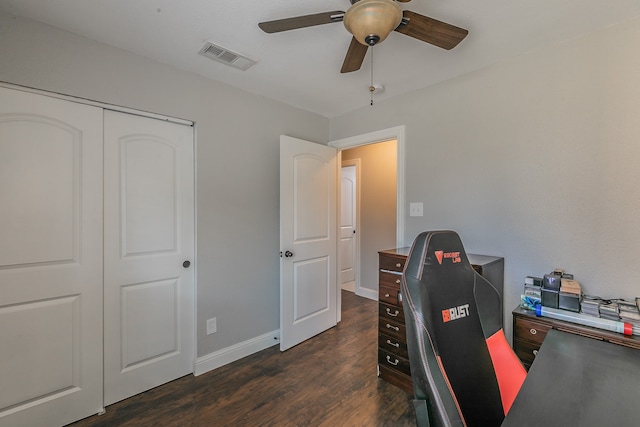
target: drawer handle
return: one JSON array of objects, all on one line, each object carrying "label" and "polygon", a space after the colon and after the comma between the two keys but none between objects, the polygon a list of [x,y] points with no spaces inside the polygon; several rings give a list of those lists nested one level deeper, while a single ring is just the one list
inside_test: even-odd
[{"label": "drawer handle", "polygon": [[397,279],[395,283],[398,284],[400,284],[401,280],[399,279]]},{"label": "drawer handle", "polygon": [[386,340],[387,344],[391,345],[397,348],[399,348],[400,344],[397,342],[395,342],[395,343],[389,340]]},{"label": "drawer handle", "polygon": [[393,361],[391,361],[391,358],[388,354],[386,357],[387,362],[392,365],[397,366],[399,364],[399,360],[397,358]]},{"label": "drawer handle", "polygon": [[401,329],[398,327],[396,327],[387,323],[386,326],[389,329],[395,330],[397,332]]},{"label": "drawer handle", "polygon": [[391,297],[390,296],[389,292],[388,294],[387,292],[384,296],[387,298]]},{"label": "drawer handle", "polygon": [[533,350],[532,352],[535,358],[536,355],[537,357],[538,351],[538,350]]},{"label": "drawer handle", "polygon": [[386,308],[386,311],[389,316],[393,317],[397,317],[399,314],[399,310],[395,310],[395,313],[391,313],[391,310],[388,308]]},{"label": "drawer handle", "polygon": [[529,334],[535,335],[537,334],[537,330],[533,328],[531,328],[529,332],[531,333]]},{"label": "drawer handle", "polygon": [[396,263],[396,265],[395,266],[399,268],[403,266],[402,265],[401,263]]}]

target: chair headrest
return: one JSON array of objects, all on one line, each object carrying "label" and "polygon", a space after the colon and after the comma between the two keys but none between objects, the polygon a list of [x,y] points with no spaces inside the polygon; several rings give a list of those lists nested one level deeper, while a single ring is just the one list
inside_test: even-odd
[{"label": "chair headrest", "polygon": [[430,231],[424,232],[417,236],[413,244],[409,261],[406,266],[404,274],[420,280],[426,269],[431,272],[433,268],[437,268],[441,273],[448,273],[449,270],[458,268],[461,266],[470,266],[468,259],[461,240],[458,234],[454,231],[446,230],[440,231]]}]

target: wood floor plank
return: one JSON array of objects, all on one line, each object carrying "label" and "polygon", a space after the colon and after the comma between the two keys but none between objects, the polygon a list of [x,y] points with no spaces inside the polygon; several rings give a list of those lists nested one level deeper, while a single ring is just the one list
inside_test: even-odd
[{"label": "wood floor plank", "polygon": [[333,328],[284,352],[280,352],[277,345],[197,377],[190,375],[109,406],[105,414],[93,416],[70,425],[74,427],[130,427],[151,426],[155,427],[250,426],[415,426],[415,420],[411,396],[396,387],[377,378],[377,303],[342,290],[342,322]]}]

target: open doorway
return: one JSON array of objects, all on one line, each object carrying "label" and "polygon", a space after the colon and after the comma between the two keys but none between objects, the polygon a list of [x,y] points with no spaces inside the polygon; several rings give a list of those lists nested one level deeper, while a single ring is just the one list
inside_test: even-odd
[{"label": "open doorway", "polygon": [[378,251],[396,247],[397,209],[397,140],[391,139],[344,150],[341,152],[342,170],[346,172],[341,179],[341,213],[345,214],[341,221],[340,251],[341,267],[341,279],[343,286],[353,276],[353,290],[357,295],[377,300],[378,294]]},{"label": "open doorway", "polygon": [[[399,126],[330,142],[329,145],[340,150],[339,157],[341,161],[353,160],[358,157],[355,149],[391,141],[395,143],[394,151],[391,158],[386,158],[386,164],[395,163],[395,198],[386,198],[387,208],[390,204],[392,210],[395,206],[395,232],[386,230],[383,242],[370,241],[362,238],[369,234],[375,239],[377,235],[376,228],[376,220],[371,221],[371,231],[367,232],[367,225],[364,230],[358,223],[362,221],[363,206],[356,207],[356,234],[356,252],[354,263],[356,285],[355,290],[358,295],[374,300],[378,299],[378,250],[405,246],[404,238],[405,226],[405,126]],[[373,177],[363,176],[356,180],[369,186],[375,190],[375,185],[379,179],[388,178],[382,172],[389,169],[384,163],[373,163],[366,166],[362,164],[360,170],[370,172]],[[339,297],[337,314],[339,322],[341,315],[341,302]],[[362,201],[363,189],[355,194]]]}]

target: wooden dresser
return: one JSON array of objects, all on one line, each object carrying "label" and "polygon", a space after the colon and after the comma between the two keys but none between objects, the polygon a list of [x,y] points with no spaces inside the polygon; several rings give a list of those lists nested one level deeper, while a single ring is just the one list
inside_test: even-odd
[{"label": "wooden dresser", "polygon": [[533,311],[517,307],[513,312],[513,349],[528,370],[533,362],[538,351],[547,333],[551,329],[555,329],[566,332],[630,347],[640,349],[640,337],[636,336],[627,337],[622,334],[591,327],[554,319],[542,317],[537,317]]},{"label": "wooden dresser", "polygon": [[[400,285],[404,267],[410,247],[399,248],[379,251],[379,306],[378,341],[378,377],[412,394],[413,388],[407,350],[405,320],[400,291]],[[469,260],[476,271],[488,279],[498,290],[502,298],[504,277],[504,258],[481,255],[467,254]]]}]

